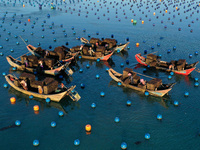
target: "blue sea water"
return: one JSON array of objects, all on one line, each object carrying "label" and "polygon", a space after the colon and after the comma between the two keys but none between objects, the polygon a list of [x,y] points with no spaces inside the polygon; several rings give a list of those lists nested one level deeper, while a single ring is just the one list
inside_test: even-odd
[{"label": "blue sea water", "polygon": [[[147,1],[135,2],[126,0],[120,1],[87,0],[77,1],[52,1],[56,7],[53,11],[50,7],[50,1],[5,1],[1,0],[0,5],[0,43],[3,47],[0,51],[5,55],[0,56],[1,71],[0,82],[1,99],[0,116],[0,129],[13,124],[17,120],[21,120],[21,126],[7,129],[0,131],[0,150],[24,149],[59,150],[65,149],[70,150],[116,150],[121,149],[121,143],[126,141],[128,150],[137,149],[175,150],[186,149],[200,149],[199,137],[200,127],[200,122],[199,117],[200,111],[199,94],[199,87],[195,87],[194,77],[199,78],[199,73],[193,71],[190,76],[173,75],[171,81],[168,78],[169,73],[148,69],[145,75],[162,78],[163,83],[177,83],[166,97],[162,98],[150,96],[147,97],[142,93],[133,90],[118,86],[116,82],[111,79],[106,70],[107,67],[111,67],[121,73],[125,67],[134,68],[136,72],[143,73],[144,66],[137,65],[134,55],[138,53],[143,53],[145,49],[150,53],[155,52],[162,55],[162,59],[168,61],[181,59],[186,59],[189,64],[199,60],[199,55],[195,55],[195,51],[199,51],[199,37],[200,33],[199,22],[199,1]],[[2,72],[12,73],[19,77],[22,72],[12,70],[6,60],[6,55],[11,55],[16,58],[27,52],[26,45],[19,36],[28,40],[28,44],[36,46],[40,43],[42,48],[49,49],[50,44],[53,49],[58,46],[69,43],[68,47],[71,47],[82,44],[76,37],[84,37],[88,39],[88,35],[98,38],[110,38],[112,33],[119,43],[125,43],[128,37],[130,42],[128,52],[114,54],[108,63],[84,60],[79,60],[76,66],[73,67],[74,73],[70,80],[69,85],[76,85],[76,89],[81,97],[80,102],[74,102],[67,97],[63,99],[60,103],[54,103],[46,104],[45,101],[37,98],[31,99],[27,96],[16,91],[12,87],[4,88],[3,86],[6,82]],[[86,134],[85,129],[85,124],[91,124],[92,128],[91,134]],[[40,105],[39,114],[35,114],[33,110],[34,105]],[[38,147],[34,147],[32,143],[37,138],[40,143]],[[75,147],[74,143],[75,138],[80,140],[80,145]],[[16,97],[16,103],[12,105],[9,98]],[[64,117],[59,117],[58,113],[60,110],[65,112]],[[150,140],[145,140],[145,133],[151,134]],[[57,126],[53,129],[51,125],[52,120],[56,122]],[[161,114],[163,118],[161,121],[157,120],[157,114]],[[132,102],[130,107],[125,106],[128,99]],[[38,3],[43,3],[43,8],[39,11]],[[137,25],[131,24],[131,19],[137,20]],[[173,106],[174,101],[179,101],[178,107]],[[119,117],[120,121],[115,124],[115,117]],[[92,103],[96,103],[96,109],[91,108]],[[189,92],[189,97],[184,96],[184,92]],[[86,86],[83,90],[81,87],[81,82]],[[99,96],[102,91],[105,93],[104,97]],[[83,68],[83,73],[79,73],[79,68]],[[166,14],[164,3],[168,6]],[[154,10],[160,2],[160,8]],[[137,43],[141,43],[139,47],[134,46]],[[138,141],[142,142],[139,145],[134,143]],[[130,64],[126,65],[126,60],[129,60]],[[96,79],[97,73],[101,78]],[[90,68],[86,68],[87,64],[90,64]],[[46,18],[49,13],[51,18]],[[175,45],[177,50],[172,50]],[[189,54],[192,54],[192,58],[189,58]],[[124,67],[121,67],[121,63],[124,63]],[[6,15],[4,22],[2,18]],[[187,27],[189,23],[192,27]],[[55,34],[51,34],[54,29]],[[14,38],[16,34],[19,38]],[[9,37],[9,41],[4,40]],[[15,52],[10,52],[11,48]],[[171,53],[166,52],[170,49]],[[68,81],[62,81],[66,84]],[[180,10],[176,10],[177,6]],[[34,24],[34,28],[30,27]],[[177,30],[181,27],[181,31]],[[82,32],[85,28],[86,32]],[[193,32],[189,32],[192,28]],[[19,41],[19,45],[15,44]],[[160,46],[156,45],[160,42]],[[154,49],[150,48],[154,45]]]}]

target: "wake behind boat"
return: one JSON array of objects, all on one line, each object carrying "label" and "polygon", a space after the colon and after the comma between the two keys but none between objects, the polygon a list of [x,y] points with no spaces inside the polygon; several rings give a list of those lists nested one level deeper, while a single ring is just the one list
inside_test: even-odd
[{"label": "wake behind boat", "polygon": [[140,54],[136,54],[135,57],[138,62],[139,63],[145,66],[148,66],[153,67],[157,69],[169,72],[172,72],[183,75],[189,75],[194,69],[195,71],[196,65],[200,62],[198,61],[196,62],[191,64],[187,64],[185,59],[179,59],[178,61],[172,60],[171,62],[163,61],[159,60],[157,56],[157,55],[152,54],[148,54],[146,58],[144,57],[139,53]]},{"label": "wake behind boat", "polygon": [[108,71],[111,78],[117,82],[119,82],[125,87],[139,91],[143,93],[147,92],[151,95],[159,97],[162,97],[170,91],[175,83],[166,84],[162,84],[162,80],[160,79],[155,78],[147,82],[144,81],[146,80],[140,79],[140,75],[139,77],[136,72],[129,68],[125,68],[123,72],[123,74],[121,74],[117,72],[111,68]]}]

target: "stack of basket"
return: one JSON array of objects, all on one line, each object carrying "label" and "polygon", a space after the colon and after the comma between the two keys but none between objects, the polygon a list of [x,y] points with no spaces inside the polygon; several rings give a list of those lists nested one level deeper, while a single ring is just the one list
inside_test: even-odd
[{"label": "stack of basket", "polygon": [[117,42],[115,39],[111,39],[107,38],[108,39],[104,39],[102,42],[102,45],[108,44],[108,49],[110,49],[116,46]]},{"label": "stack of basket", "polygon": [[47,77],[43,80],[44,84],[43,88],[44,94],[49,94],[57,90],[58,85],[58,81],[57,81],[52,78]]},{"label": "stack of basket", "polygon": [[147,89],[150,90],[154,91],[155,90],[160,86],[162,85],[162,80],[157,78],[155,78],[153,79],[148,82],[147,83]]},{"label": "stack of basket", "polygon": [[184,70],[186,64],[186,60],[184,59],[179,59],[177,62],[177,70],[179,71]]},{"label": "stack of basket", "polygon": [[157,61],[157,55],[152,54],[148,54],[146,60],[145,59],[146,64],[150,65],[151,66],[155,66]]}]

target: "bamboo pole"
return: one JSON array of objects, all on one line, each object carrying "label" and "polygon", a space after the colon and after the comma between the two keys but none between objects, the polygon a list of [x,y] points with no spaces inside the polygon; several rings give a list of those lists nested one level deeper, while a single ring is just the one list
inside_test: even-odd
[{"label": "bamboo pole", "polygon": [[20,35],[19,36],[23,42],[24,42],[26,46],[28,45],[23,39]]},{"label": "bamboo pole", "polygon": [[148,78],[155,79],[155,78],[149,76],[139,73],[138,73],[134,71],[136,73],[142,76],[144,76]]}]

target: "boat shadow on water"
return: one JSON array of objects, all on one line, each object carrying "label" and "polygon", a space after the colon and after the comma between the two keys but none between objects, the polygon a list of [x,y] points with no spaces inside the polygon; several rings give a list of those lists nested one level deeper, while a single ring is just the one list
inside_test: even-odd
[{"label": "boat shadow on water", "polygon": [[131,97],[132,94],[137,94],[140,98],[142,100],[148,100],[146,101],[152,104],[156,102],[158,103],[165,108],[169,108],[170,105],[173,104],[173,100],[172,100],[170,95],[168,95],[168,94],[162,97],[150,96],[152,95],[146,96],[141,92],[134,90],[124,87],[123,86],[119,87],[116,81],[112,80],[111,80],[109,84],[109,86],[113,86],[118,87],[123,89],[123,92]]}]

